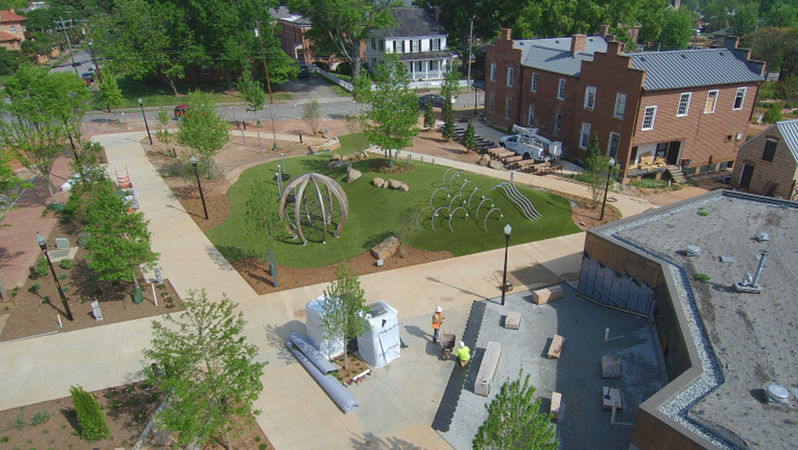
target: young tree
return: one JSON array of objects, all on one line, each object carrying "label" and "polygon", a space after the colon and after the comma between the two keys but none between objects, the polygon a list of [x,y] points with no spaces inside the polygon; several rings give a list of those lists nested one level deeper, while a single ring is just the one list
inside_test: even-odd
[{"label": "young tree", "polygon": [[303,105],[302,112],[302,119],[310,128],[313,135],[317,134],[322,117],[322,113],[320,105],[316,99],[313,99]]},{"label": "young tree", "polygon": [[171,393],[166,401],[169,406],[160,412],[155,419],[158,425],[176,433],[179,447],[184,447],[196,440],[199,445],[217,436],[230,448],[230,434],[251,423],[241,423],[239,419],[250,420],[253,406],[263,388],[260,378],[265,364],[252,361],[258,354],[257,346],[246,342],[242,334],[246,323],[241,312],[235,313],[237,305],[223,294],[221,301],[209,301],[204,289],[200,291],[190,290],[183,302],[186,309],[177,320],[167,313],[161,321],[151,321],[153,338],[150,348],[143,350],[143,370],[148,379],[159,382],[161,390]]},{"label": "young tree", "polygon": [[[597,133],[594,133],[589,144],[586,158],[585,159],[585,171],[588,183],[591,190],[593,203],[594,207],[598,206],[601,197],[606,187],[608,177],[617,176],[618,170],[616,165],[611,169],[609,166],[611,158],[602,154],[600,149],[598,137]],[[612,174],[608,172],[612,170]]]},{"label": "young tree", "polygon": [[0,115],[4,116],[0,123],[0,134],[9,154],[28,168],[37,170],[43,175],[50,194],[51,202],[55,204],[54,193],[50,177],[54,162],[63,150],[67,135],[61,113],[63,109],[61,105],[64,100],[54,95],[58,90],[56,84],[56,77],[51,77],[48,73],[29,64],[24,64],[19,70],[4,86],[10,102],[0,102]]},{"label": "young tree", "polygon": [[555,430],[550,423],[552,415],[540,412],[542,400],[534,398],[535,387],[530,384],[530,375],[524,376],[522,370],[518,379],[511,381],[506,381],[502,386],[498,395],[486,406],[489,416],[479,428],[472,444],[474,450],[503,449],[556,450],[558,446]]},{"label": "young tree", "polygon": [[407,66],[399,60],[395,54],[387,54],[383,64],[379,65],[373,79],[375,88],[370,87],[366,74],[361,76],[355,84],[355,100],[367,104],[371,107],[362,114],[366,124],[366,133],[370,142],[390,151],[390,165],[393,165],[393,151],[398,152],[411,145],[413,137],[419,133],[418,124],[420,113],[415,89],[409,87],[410,79]]},{"label": "young tree", "polygon": [[442,82],[440,95],[445,99],[449,99],[453,102],[455,98],[461,93],[460,82],[460,73],[453,62],[447,66],[445,70],[443,84]]},{"label": "young tree", "polygon": [[110,437],[110,429],[108,425],[103,412],[96,398],[79,386],[72,386],[70,390],[78,421],[80,425],[82,438],[91,443]]},{"label": "young tree", "polygon": [[160,128],[156,132],[156,137],[160,142],[164,144],[168,144],[171,139],[171,137],[167,128],[170,120],[169,112],[165,109],[161,108],[158,112],[156,116],[156,120]]},{"label": "young tree", "polygon": [[475,128],[473,124],[473,120],[469,120],[469,123],[464,133],[462,143],[468,150],[473,151],[476,147],[476,143]]},{"label": "young tree", "polygon": [[784,119],[781,112],[782,104],[778,102],[771,104],[770,108],[764,113],[763,121],[770,124],[774,124]]},{"label": "young tree", "polygon": [[264,108],[266,101],[266,96],[262,84],[254,79],[250,71],[245,69],[236,86],[241,93],[247,106],[246,110],[255,112],[257,122],[259,122],[258,112]]},{"label": "young tree", "polygon": [[[270,262],[273,263],[274,259],[273,251],[279,241],[287,237],[289,233],[285,220],[279,215],[280,200],[273,188],[262,179],[258,179],[254,183],[246,203],[245,224],[249,240],[252,244],[265,247],[268,251]],[[277,287],[276,268],[271,264],[271,272],[275,289]]]},{"label": "young tree", "polygon": [[436,123],[436,117],[434,113],[433,106],[433,102],[427,102],[424,114],[424,124],[425,128],[430,129],[434,128]]},{"label": "young tree", "polygon": [[228,128],[223,115],[216,110],[216,105],[210,95],[199,91],[195,91],[189,94],[187,105],[189,105],[178,124],[178,129],[175,135],[176,142],[192,149],[197,154],[199,170],[206,172],[209,178],[213,178],[213,170],[216,166],[214,158],[225,144],[229,142],[230,137]]},{"label": "young tree", "polygon": [[392,1],[364,0],[288,0],[287,5],[292,12],[301,15],[311,21],[311,28],[305,34],[311,41],[320,42],[328,41],[335,45],[336,52],[341,57],[346,59],[351,63],[353,80],[360,75],[361,53],[361,42],[368,40],[373,32],[394,26],[394,20],[390,8],[400,6],[402,2]]},{"label": "young tree", "polygon": [[147,227],[149,223],[140,212],[128,212],[129,207],[123,197],[115,193],[113,183],[106,178],[95,184],[93,197],[90,203],[86,205],[86,222],[85,231],[92,235],[87,245],[89,268],[96,272],[101,280],[118,281],[133,283],[138,287],[136,276],[140,266],[147,268],[154,268],[160,255],[151,251],[151,234]]},{"label": "young tree", "polygon": [[107,105],[108,113],[112,113],[112,109],[120,107],[124,102],[124,98],[116,80],[115,76],[108,72],[106,72],[105,82],[100,84],[99,89],[99,94],[101,99]]},{"label": "young tree", "polygon": [[418,216],[425,204],[416,204],[407,208],[398,219],[396,227],[394,231],[394,235],[399,241],[399,246],[398,251],[402,258],[406,258],[406,251],[413,243],[419,231],[417,227],[417,222]]},{"label": "young tree", "polygon": [[444,121],[444,125],[442,131],[442,138],[447,142],[453,139],[455,133],[454,128],[454,121],[452,104],[450,99],[445,99],[444,104],[442,108],[442,113]]},{"label": "young tree", "polygon": [[366,332],[369,325],[362,319],[369,309],[365,306],[364,292],[361,286],[357,275],[350,267],[342,263],[336,267],[336,280],[332,281],[329,288],[324,291],[326,301],[322,303],[322,319],[320,324],[324,338],[337,341],[344,341],[344,354],[345,368],[349,370],[346,351],[347,343],[351,339],[356,338]]}]

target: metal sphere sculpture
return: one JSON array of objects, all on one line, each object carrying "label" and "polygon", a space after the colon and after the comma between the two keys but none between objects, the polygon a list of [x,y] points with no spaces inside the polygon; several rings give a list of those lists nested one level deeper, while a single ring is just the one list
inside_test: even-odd
[{"label": "metal sphere sculpture", "polygon": [[[341,186],[331,178],[317,173],[307,173],[297,177],[285,186],[281,195],[279,212],[280,216],[289,222],[289,228],[294,237],[298,236],[305,246],[307,240],[302,230],[302,219],[307,218],[306,222],[312,226],[314,220],[321,222],[323,226],[322,237],[322,242],[326,244],[327,225],[332,223],[333,212],[341,212],[342,217],[333,236],[338,237],[344,227],[348,213],[348,199]],[[286,204],[293,191],[293,214],[289,214],[286,210]],[[312,184],[312,189],[308,191],[311,198],[306,200],[305,195],[307,186]],[[337,201],[340,209],[338,211],[334,209],[333,196]],[[327,207],[325,207],[325,196],[327,200]],[[326,187],[326,195],[322,192]],[[307,205],[312,202],[312,208]]]}]

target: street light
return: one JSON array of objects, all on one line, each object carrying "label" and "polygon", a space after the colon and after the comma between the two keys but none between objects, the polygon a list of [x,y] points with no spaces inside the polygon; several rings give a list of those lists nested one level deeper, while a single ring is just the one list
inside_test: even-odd
[{"label": "street light", "polygon": [[192,165],[195,170],[196,177],[202,201],[203,209],[204,209],[205,219],[207,220],[209,219],[206,205],[203,192],[201,185],[200,178],[198,174],[197,161],[196,157],[191,154],[190,161]]},{"label": "street light", "polygon": [[37,232],[36,241],[43,252],[44,252],[56,285],[65,310],[67,319],[70,321],[74,320],[69,306],[66,298],[59,281],[57,277],[47,251],[46,238]]},{"label": "street light", "polygon": [[609,184],[613,168],[615,164],[615,159],[611,158],[609,162],[609,167],[605,190],[601,213],[600,220],[603,220],[607,198]]},{"label": "street light", "polygon": [[145,123],[145,127],[146,127],[149,139],[150,145],[154,145],[153,144],[145,113],[143,107],[143,102],[141,98],[138,98],[138,102],[141,108],[142,113]]},{"label": "street light", "polygon": [[505,304],[505,299],[507,283],[507,267],[508,251],[509,241],[512,230],[512,226],[508,223],[504,228],[504,232],[506,239],[505,253],[504,264],[502,290],[502,296],[501,305],[504,306]]}]

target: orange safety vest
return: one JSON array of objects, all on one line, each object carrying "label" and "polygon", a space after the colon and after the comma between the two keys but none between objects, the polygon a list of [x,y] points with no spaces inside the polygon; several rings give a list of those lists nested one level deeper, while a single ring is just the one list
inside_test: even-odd
[{"label": "orange safety vest", "polygon": [[443,318],[442,313],[437,313],[437,312],[433,314],[432,321],[432,325],[433,329],[439,329],[441,324],[443,323]]}]

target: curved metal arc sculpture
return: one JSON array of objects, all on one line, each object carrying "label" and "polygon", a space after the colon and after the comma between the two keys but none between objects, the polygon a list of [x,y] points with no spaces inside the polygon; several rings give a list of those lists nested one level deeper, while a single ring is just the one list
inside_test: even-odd
[{"label": "curved metal arc sculpture", "polygon": [[[281,195],[279,215],[289,221],[289,230],[293,235],[295,230],[305,246],[307,241],[302,230],[301,221],[302,207],[304,207],[310,221],[310,216],[307,206],[304,201],[304,191],[311,182],[316,193],[321,211],[321,219],[323,227],[322,242],[326,243],[327,224],[331,223],[333,207],[332,199],[334,195],[341,207],[342,219],[333,235],[338,238],[345,225],[348,214],[348,198],[339,184],[334,180],[324,175],[316,173],[307,173],[297,177],[285,186]],[[293,222],[286,212],[286,204],[288,196],[295,187],[295,190]],[[330,207],[326,210],[320,184],[327,189]]]}]

